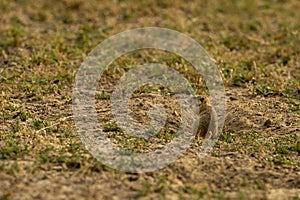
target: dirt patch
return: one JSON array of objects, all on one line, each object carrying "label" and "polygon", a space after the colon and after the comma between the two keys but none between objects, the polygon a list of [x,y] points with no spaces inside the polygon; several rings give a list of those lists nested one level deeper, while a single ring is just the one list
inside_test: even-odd
[{"label": "dirt patch", "polygon": [[[224,130],[228,135],[223,134],[218,143],[211,154],[203,159],[199,159],[198,155],[200,143],[196,143],[177,161],[164,169],[152,173],[140,174],[128,174],[115,171],[105,167],[96,168],[92,165],[83,166],[81,170],[71,171],[67,170],[63,167],[50,165],[45,168],[39,168],[31,173],[26,172],[35,165],[31,162],[19,161],[12,162],[9,166],[18,168],[18,173],[8,174],[1,172],[2,195],[10,196],[16,199],[20,198],[25,199],[35,198],[50,199],[54,196],[59,199],[87,199],[114,198],[118,199],[139,197],[149,199],[155,199],[163,196],[168,199],[180,197],[185,198],[189,197],[196,198],[216,198],[227,197],[235,199],[243,198],[260,198],[277,199],[300,196],[299,152],[290,149],[282,144],[286,151],[281,158],[285,163],[278,163],[273,160],[278,156],[276,140],[280,138],[286,138],[286,142],[291,146],[296,145],[297,141],[290,139],[294,137],[299,138],[299,113],[291,111],[286,99],[279,97],[269,97],[253,96],[247,89],[229,88],[227,92],[227,116]],[[104,110],[98,114],[107,118]],[[271,123],[265,123],[271,119]]]}]

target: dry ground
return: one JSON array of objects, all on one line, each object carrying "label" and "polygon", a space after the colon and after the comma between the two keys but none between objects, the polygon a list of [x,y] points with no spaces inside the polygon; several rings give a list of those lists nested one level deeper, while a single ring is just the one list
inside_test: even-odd
[{"label": "dry ground", "polygon": [[[300,199],[300,191],[300,35],[300,2],[296,0],[248,1],[221,0],[208,2],[202,1],[145,1],[137,3],[133,1],[114,1],[108,2],[92,1],[7,1],[0,1],[0,139],[0,199],[164,199]],[[91,50],[99,43],[110,36],[125,30],[148,26],[154,26],[170,28],[184,33],[198,41],[209,53],[214,60],[223,76],[227,95],[227,113],[225,125],[220,138],[210,155],[200,160],[197,155],[199,143],[195,142],[192,146],[180,159],[163,169],[152,173],[132,174],[116,171],[102,164],[90,155],[81,142],[76,132],[72,115],[72,89],[75,76],[80,64]],[[142,122],[147,121],[146,109],[152,103],[164,99],[169,113],[169,128],[150,141],[129,139],[115,124],[110,114],[109,100],[112,87],[121,75],[138,64],[152,62],[164,63],[184,74],[201,96],[205,93],[205,84],[189,64],[176,56],[160,52],[156,54],[150,51],[124,56],[114,62],[103,78],[96,97],[99,122],[115,144],[136,151],[147,151],[153,143],[162,145],[171,141],[181,118],[172,114],[178,107],[178,103],[170,96],[161,99],[163,94],[168,93],[167,89],[154,86],[146,86],[137,91],[131,102],[133,119]],[[159,98],[146,98],[152,95]]]}]

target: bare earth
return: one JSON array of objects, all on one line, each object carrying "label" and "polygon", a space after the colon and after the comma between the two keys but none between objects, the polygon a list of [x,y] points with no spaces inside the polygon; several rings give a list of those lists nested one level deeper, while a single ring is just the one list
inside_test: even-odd
[{"label": "bare earth", "polygon": [[[285,98],[277,97],[269,97],[253,96],[247,89],[227,88],[227,116],[224,130],[233,133],[237,131],[241,132],[225,138],[232,141],[228,143],[220,141],[211,154],[204,159],[199,159],[197,155],[199,149],[196,144],[177,161],[166,168],[153,173],[139,174],[126,174],[102,166],[98,167],[88,165],[79,170],[67,170],[62,166],[52,166],[35,169],[33,173],[27,173],[28,168],[34,168],[34,163],[29,161],[14,161],[12,165],[18,165],[18,174],[0,173],[1,179],[1,195],[8,194],[14,199],[103,199],[107,198],[118,199],[128,198],[155,199],[162,197],[169,199],[185,198],[192,197],[191,199],[216,197],[216,192],[223,191],[222,196],[237,199],[243,198],[256,199],[264,198],[271,199],[287,199],[300,196],[300,176],[299,167],[291,165],[275,165],[270,161],[274,159],[273,148],[268,147],[274,140],[292,135],[299,137],[300,120],[299,113],[290,111]],[[300,161],[297,152],[288,154],[288,159],[297,165]],[[5,163],[10,161],[0,161]]]}]

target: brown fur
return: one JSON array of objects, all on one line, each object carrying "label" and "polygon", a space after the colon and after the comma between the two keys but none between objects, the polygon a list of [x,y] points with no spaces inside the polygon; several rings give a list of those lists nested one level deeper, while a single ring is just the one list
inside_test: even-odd
[{"label": "brown fur", "polygon": [[[217,115],[216,112],[211,105],[209,98],[205,97],[201,97],[199,98],[200,102],[200,106],[199,104],[200,109],[199,110],[200,114],[199,125],[197,133],[198,138],[199,137],[206,137],[206,134],[209,134],[208,137],[211,138],[217,135],[218,131]],[[211,127],[208,126],[211,125]],[[210,127],[210,131],[209,129]]]}]

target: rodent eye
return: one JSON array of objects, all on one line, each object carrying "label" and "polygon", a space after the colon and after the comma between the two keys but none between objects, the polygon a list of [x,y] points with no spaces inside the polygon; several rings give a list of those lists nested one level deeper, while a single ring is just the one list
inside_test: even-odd
[{"label": "rodent eye", "polygon": [[203,97],[199,97],[199,100],[202,102],[204,102],[205,98]]}]

